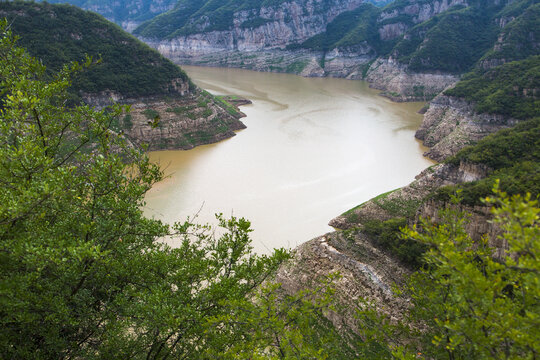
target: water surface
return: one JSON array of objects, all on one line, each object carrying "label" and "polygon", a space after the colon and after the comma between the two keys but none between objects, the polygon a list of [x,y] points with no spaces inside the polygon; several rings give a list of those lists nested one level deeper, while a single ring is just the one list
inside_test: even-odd
[{"label": "water surface", "polygon": [[423,118],[417,113],[422,103],[394,103],[380,96],[364,82],[330,78],[318,79],[285,74],[261,73],[243,70],[190,67],[183,67],[196,84],[214,94],[234,94],[244,96],[254,103],[241,109],[248,116],[242,120],[248,127],[232,138],[216,144],[203,146],[187,151],[163,151],[150,153],[152,160],[160,163],[169,177],[151,190],[147,196],[146,214],[171,222],[198,214],[199,222],[215,222],[213,214],[220,213],[248,218],[254,229],[252,235],[255,251],[262,253],[276,247],[292,247],[332,230],[327,224],[332,218],[378,194],[406,185],[422,170],[433,163],[421,156],[425,149],[414,138],[414,132]]}]

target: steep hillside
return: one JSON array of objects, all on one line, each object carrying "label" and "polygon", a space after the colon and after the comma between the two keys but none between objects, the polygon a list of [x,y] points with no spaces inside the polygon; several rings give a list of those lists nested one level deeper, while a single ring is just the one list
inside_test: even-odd
[{"label": "steep hillside", "polygon": [[[425,22],[420,23],[403,32],[389,54],[375,63],[367,73],[366,79],[371,82],[373,86],[398,99],[429,99],[457,81],[460,75],[478,66],[485,68],[499,65],[507,61],[520,60],[532,55],[539,54],[538,49],[539,29],[536,1],[523,0],[507,4],[499,2],[481,1],[470,1],[467,6],[459,4]],[[438,77],[443,74],[450,80],[442,83]],[[418,74],[431,74],[420,78]]]},{"label": "steep hillside", "polygon": [[[65,5],[53,5],[42,3],[0,2],[0,15],[8,19],[15,34],[20,36],[19,44],[44,63],[52,71],[58,71],[66,62],[83,60],[86,54],[101,59],[101,64],[82,75],[74,85],[76,89],[86,92],[96,93],[107,90],[117,93],[120,97],[135,97],[174,94],[179,88],[189,86],[189,79],[181,69],[151,49],[99,15],[81,10],[73,6]],[[189,91],[185,87],[184,92]]]},{"label": "steep hillside", "polygon": [[[242,114],[229,105],[201,92],[192,83],[184,71],[152,49],[99,15],[68,5],[53,5],[44,3],[0,2],[0,16],[7,18],[14,33],[20,37],[19,45],[28,49],[29,53],[38,58],[53,72],[72,61],[82,61],[87,53],[101,62],[79,75],[72,86],[74,101],[83,100],[91,105],[102,106],[109,104],[113,101],[131,104],[132,112],[119,126],[133,141],[148,143],[150,149],[175,148],[190,148],[196,145],[217,141],[234,135],[233,131],[245,127],[239,120]],[[182,111],[165,111],[178,108]],[[164,100],[169,105],[163,106]]]},{"label": "steep hillside", "polygon": [[49,3],[68,3],[74,5],[83,9],[92,11],[101,14],[109,20],[118,24],[128,31],[132,31],[139,24],[173,8],[178,0],[121,0],[117,1],[99,0],[50,0]]},{"label": "steep hillside", "polygon": [[503,128],[513,126],[521,120],[532,118],[540,115],[540,56],[532,56],[524,60],[512,62],[485,70],[480,67],[464,76],[462,81],[458,82],[455,87],[445,91],[431,102],[416,136],[431,148],[426,155],[440,161],[454,154],[465,145],[476,142],[487,135]]},{"label": "steep hillside", "polygon": [[202,52],[207,51],[231,50],[250,51],[284,47],[290,44],[305,40],[325,30],[326,25],[342,12],[355,9],[363,0],[329,0],[317,1],[295,0],[266,0],[262,1],[232,0],[225,1],[209,0],[204,1],[192,0],[180,0],[174,9],[143,24],[134,31],[136,35],[146,39],[163,40],[173,40],[186,51]]},{"label": "steep hillside", "polygon": [[352,0],[341,3],[329,0],[313,1],[302,0],[264,1],[256,5],[247,1],[201,2],[182,0],[175,9],[145,23],[135,30],[135,34],[177,63],[238,67],[264,71],[288,72],[308,76],[332,76],[367,80],[394,100],[428,100],[459,80],[460,76],[478,65],[488,67],[538,54],[538,5],[536,0],[522,0],[510,3],[488,0],[397,0],[382,8]]}]

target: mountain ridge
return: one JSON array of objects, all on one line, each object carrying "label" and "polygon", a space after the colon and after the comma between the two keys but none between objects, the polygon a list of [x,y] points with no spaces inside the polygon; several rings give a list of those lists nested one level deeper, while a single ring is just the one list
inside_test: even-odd
[{"label": "mountain ridge", "polygon": [[75,77],[71,90],[73,103],[83,101],[93,106],[102,107],[116,102],[130,105],[131,111],[116,122],[116,130],[123,133],[134,143],[147,145],[149,150],[174,149],[189,149],[195,146],[218,141],[235,135],[234,131],[246,127],[238,120],[243,116],[234,106],[219,100],[197,88],[183,70],[146,45],[97,14],[68,5],[22,2],[0,2],[0,17],[7,17],[14,33],[19,36],[19,44],[27,49],[31,55],[38,58],[53,73],[72,61],[83,61],[87,54],[99,59],[98,63]]}]

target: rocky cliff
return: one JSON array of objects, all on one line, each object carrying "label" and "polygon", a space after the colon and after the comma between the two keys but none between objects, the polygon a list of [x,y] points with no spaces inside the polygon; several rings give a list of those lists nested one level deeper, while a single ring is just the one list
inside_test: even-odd
[{"label": "rocky cliff", "polygon": [[304,41],[315,35],[325,31],[327,25],[339,14],[357,7],[361,4],[362,0],[288,0],[267,5],[263,2],[260,6],[241,1],[231,5],[227,9],[230,13],[225,20],[225,24],[218,23],[213,15],[218,15],[220,8],[210,14],[199,10],[167,34],[159,33],[151,29],[161,24],[165,25],[183,15],[171,12],[136,30],[135,34],[147,40],[162,39],[157,46],[166,46],[190,56],[196,56],[204,54],[227,51],[241,51],[246,52],[273,49],[284,49],[287,45]]},{"label": "rocky cliff", "polygon": [[391,57],[386,59],[381,58],[376,60],[369,68],[365,79],[369,82],[372,87],[383,91],[382,95],[386,96],[395,101],[427,101],[431,99],[448,87],[459,81],[459,76],[450,74],[438,73],[423,73],[410,71],[407,65],[402,64]]},{"label": "rocky cliff", "polygon": [[[330,225],[340,230],[312,240],[295,249],[293,261],[281,269],[278,278],[290,292],[308,287],[313,279],[321,278],[338,271],[343,277],[336,282],[336,296],[338,303],[344,305],[346,311],[339,314],[333,314],[328,318],[336,325],[355,331],[354,313],[363,307],[358,299],[363,299],[374,305],[378,311],[394,319],[401,319],[408,308],[410,302],[393,290],[402,286],[412,271],[409,263],[403,260],[411,256],[398,237],[396,246],[402,254],[395,253],[395,248],[380,244],[385,242],[378,237],[390,235],[386,233],[377,235],[368,230],[375,224],[383,225],[394,220],[399,220],[399,226],[412,225],[418,222],[420,218],[438,219],[438,211],[447,206],[447,203],[431,199],[431,195],[439,188],[483,179],[491,170],[486,166],[460,162],[460,165],[442,164],[435,165],[425,170],[410,184],[404,187],[376,197],[332,220]],[[466,229],[474,240],[486,235],[491,237],[491,245],[497,248],[497,256],[503,254],[508,245],[497,238],[498,230],[490,223],[491,217],[489,208],[482,206],[456,206],[456,210],[466,211],[471,214]],[[396,226],[393,231],[400,230]]]},{"label": "rocky cliff", "polygon": [[328,24],[340,14],[360,6],[363,0],[329,1],[314,1],[297,0],[283,2],[278,5],[234,11],[232,16],[230,29],[207,31],[212,26],[211,19],[201,25],[199,31],[163,39],[152,37],[148,31],[140,30],[135,31],[145,42],[176,63],[247,68],[253,70],[297,73],[306,76],[333,76],[361,78],[360,67],[375,57],[373,49],[366,44],[334,49],[330,52],[302,50],[286,50],[289,45],[299,43],[325,31]]},{"label": "rocky cliff", "polygon": [[130,106],[131,111],[123,116],[120,120],[120,124],[126,136],[136,143],[147,145],[149,150],[180,149],[187,150],[197,146],[217,142],[235,135],[235,131],[246,128],[239,119],[244,116],[236,107],[223,100],[204,92],[197,91],[186,96],[173,98],[136,99]]},{"label": "rocky cliff", "polygon": [[307,242],[295,249],[293,259],[279,269],[276,280],[282,284],[285,291],[294,294],[301,290],[311,287],[329,275],[339,273],[340,277],[334,283],[336,291],[334,297],[336,304],[340,304],[340,309],[326,315],[334,326],[341,331],[355,331],[359,328],[356,321],[357,311],[362,307],[360,300],[365,299],[383,313],[394,319],[402,318],[409,305],[407,300],[395,293],[395,286],[403,285],[404,279],[411,274],[411,270],[405,267],[383,251],[373,246],[369,240],[364,235],[351,232],[333,232]]},{"label": "rocky cliff", "polygon": [[[129,111],[119,118],[115,130],[120,131],[134,144],[147,146],[149,151],[162,150],[187,150],[197,146],[217,142],[235,135],[235,131],[244,129],[245,125],[240,120],[244,115],[237,106],[228,101],[226,97],[216,97],[200,89],[190,90],[189,85],[184,82],[177,88],[177,93],[166,96],[127,98],[117,93],[109,91],[84,94],[83,98],[85,103],[101,108],[116,103],[129,105]],[[251,103],[249,100],[234,100],[239,105],[245,105]]]},{"label": "rocky cliff", "polygon": [[538,53],[538,16],[540,6],[525,0],[513,4],[492,0],[485,1],[473,0],[398,0],[381,9],[359,1],[344,1],[306,0],[282,1],[269,6],[254,7],[241,0],[229,0],[222,6],[210,12],[199,6],[193,9],[186,3],[181,13],[180,7],[142,25],[134,32],[167,57],[178,63],[215,66],[239,67],[260,71],[288,72],[306,76],[329,76],[353,79],[365,79],[387,96],[398,101],[429,100],[460,79],[462,75],[477,66],[488,68],[513,60],[519,60]]},{"label": "rocky cliff", "polygon": [[448,157],[454,155],[465,146],[474,143],[488,135],[501,129],[511,127],[517,124],[518,120],[510,117],[499,114],[494,114],[480,113],[476,112],[474,104],[461,99],[441,94],[431,101],[422,123],[414,136],[423,141],[424,145],[431,148],[424,155],[429,157],[437,161],[442,161]]},{"label": "rocky cliff", "polygon": [[487,176],[489,169],[483,166],[462,163],[458,166],[447,164],[440,164],[432,166],[416,176],[415,181],[404,187],[388,193],[383,194],[364,203],[340,216],[335,218],[330,221],[331,226],[338,229],[361,228],[368,222],[373,220],[383,222],[393,218],[398,217],[413,219],[419,208],[426,198],[437,189],[443,186],[454,185],[478,180]]},{"label": "rocky cliff", "polygon": [[19,44],[27,49],[31,55],[38,57],[51,73],[60,69],[68,62],[84,60],[86,53],[101,59],[75,77],[71,91],[74,100],[100,107],[116,102],[131,105],[131,112],[118,122],[116,130],[124,132],[133,142],[149,144],[149,150],[168,149],[188,149],[198,145],[218,141],[234,135],[234,131],[245,127],[239,120],[241,114],[235,107],[196,88],[185,72],[157,52],[98,15],[67,5],[54,5],[43,3],[5,2],[0,4],[0,17],[7,17],[15,34],[20,36]]}]

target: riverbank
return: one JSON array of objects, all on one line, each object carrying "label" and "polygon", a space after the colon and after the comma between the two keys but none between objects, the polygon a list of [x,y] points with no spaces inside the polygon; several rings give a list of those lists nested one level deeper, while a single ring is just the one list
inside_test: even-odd
[{"label": "riverbank", "polygon": [[295,247],[305,241],[332,230],[327,224],[330,219],[358,203],[365,201],[379,193],[402,186],[414,179],[414,175],[433,163],[421,155],[426,150],[413,136],[423,117],[417,113],[424,103],[394,103],[380,96],[364,82],[339,79],[302,78],[294,75],[256,72],[235,69],[203,68],[187,66],[186,70],[198,85],[217,95],[236,94],[254,103],[241,108],[247,116],[242,121],[248,126],[232,140],[204,146],[185,152],[159,152],[150,154],[153,159],[161,162],[171,176],[167,181],[169,185],[149,194],[148,214],[158,216],[168,222],[194,215],[203,206],[198,222],[214,222],[214,213],[223,212],[227,215],[244,216],[252,222],[254,247],[257,252],[266,253],[275,247]]}]

